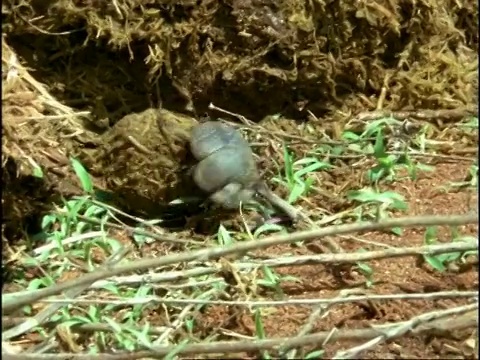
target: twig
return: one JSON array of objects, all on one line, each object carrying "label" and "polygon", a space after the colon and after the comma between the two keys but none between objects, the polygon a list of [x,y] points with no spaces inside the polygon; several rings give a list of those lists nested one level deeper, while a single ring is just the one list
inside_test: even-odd
[{"label": "twig", "polygon": [[[21,118],[20,120],[25,121],[30,121],[47,120],[51,120],[49,121],[56,120],[61,120],[66,116],[62,115],[36,115],[38,116],[33,116]],[[74,115],[78,117],[85,116],[85,117],[90,115],[92,113],[89,111],[77,111],[79,112],[74,112]]]},{"label": "twig", "polygon": [[129,272],[146,270],[151,268],[193,261],[206,261],[213,260],[233,254],[242,253],[256,249],[261,249],[276,245],[292,243],[300,241],[309,241],[327,236],[360,232],[390,229],[394,227],[412,227],[442,225],[451,226],[478,223],[478,214],[469,214],[467,215],[429,216],[398,218],[372,222],[332,226],[321,229],[302,231],[290,234],[274,235],[258,241],[250,241],[233,245],[216,247],[168,255],[158,258],[150,258],[133,261],[129,263],[115,266],[107,270],[97,270],[75,279],[40,290],[34,293],[6,300],[4,295],[2,301],[2,314],[8,313],[46,297],[58,294],[68,289],[87,284],[116,275]]},{"label": "twig", "polygon": [[[242,115],[228,111],[222,108],[218,107],[211,103],[209,106],[209,108],[239,119],[243,124],[247,130],[251,130],[257,132],[266,133],[275,137],[279,137],[285,139],[293,139],[298,141],[303,144],[321,144],[340,145],[344,144],[344,142],[328,140],[308,139],[300,135],[289,134],[285,132],[277,131],[266,129],[259,125],[248,119]],[[230,125],[237,127],[242,127],[241,125],[235,124]]]},{"label": "twig", "polygon": [[256,124],[252,121],[248,119],[244,116],[239,114],[234,113],[216,106],[212,103],[210,103],[208,107],[211,110],[213,110],[221,112],[225,114],[236,118],[242,122],[245,125],[252,127],[256,127]]},{"label": "twig", "polygon": [[61,36],[68,35],[85,30],[85,26],[77,29],[61,32],[51,32],[44,30],[40,28],[24,17],[21,13],[17,11],[17,12],[14,13],[21,19],[33,28],[42,34],[46,35],[55,36]]},{"label": "twig", "polygon": [[[250,271],[261,266],[267,266],[272,268],[323,264],[348,263],[394,257],[418,255],[435,255],[453,252],[463,252],[477,249],[479,245],[475,242],[459,242],[457,243],[452,243],[432,245],[428,245],[417,247],[396,248],[392,247],[388,248],[389,252],[381,251],[368,251],[360,253],[323,254],[294,256],[274,259],[254,260],[250,262],[239,262],[235,263],[235,268],[239,271]],[[177,282],[183,279],[189,279],[201,276],[216,274],[222,271],[216,266],[206,266],[192,261],[191,265],[199,267],[177,271],[163,271],[160,273],[151,273],[143,275],[116,276],[105,280],[99,280],[93,283],[89,288],[96,289],[101,289],[106,286],[113,285],[160,284],[170,282]],[[34,293],[39,290],[26,290],[4,295],[5,299],[21,296]],[[197,287],[203,285],[199,282],[182,285],[182,287],[192,286]],[[211,282],[223,282],[223,277],[208,280]]]},{"label": "twig", "polygon": [[[279,353],[282,358],[284,357],[290,359],[295,358],[297,353],[297,348],[289,351],[292,347],[290,345],[291,342],[298,338],[306,335],[312,331],[316,322],[318,318],[326,316],[328,311],[335,303],[320,304],[310,315],[306,323],[293,339],[287,342],[280,348]],[[347,290],[342,290],[337,298],[344,298],[359,291],[358,289],[345,289]],[[328,338],[324,341],[327,342]],[[288,354],[284,353],[288,352]]]},{"label": "twig", "polygon": [[[165,234],[159,234],[149,231],[133,227],[125,224],[121,225],[106,221],[99,220],[82,215],[78,214],[77,213],[76,217],[81,220],[95,225],[101,226],[105,226],[113,229],[122,230],[126,230],[131,233],[143,236],[149,237],[156,240],[175,244],[179,244],[190,245],[199,242],[191,240],[180,239],[174,236]],[[69,214],[65,211],[57,211],[56,213],[63,215]]]},{"label": "twig", "polygon": [[[292,339],[288,338],[279,338],[258,340],[236,341],[223,341],[199,344],[188,344],[180,347],[176,345],[155,347],[151,350],[113,354],[109,353],[95,354],[73,354],[69,353],[51,354],[2,354],[3,360],[101,360],[132,360],[148,358],[163,359],[167,354],[174,352],[179,355],[219,354],[218,353],[228,354],[244,352],[255,352],[277,348]],[[328,338],[332,341],[347,340],[362,340],[375,338],[385,333],[392,332],[392,338],[402,335],[395,330],[406,323],[404,322],[389,324],[381,328],[344,329],[333,332],[329,331],[319,332],[292,340],[291,347],[299,347],[311,345],[318,345]],[[410,330],[412,334],[420,334],[438,329],[453,330],[476,326],[478,314],[477,310],[478,306],[474,304],[450,310],[450,312],[466,314],[457,318],[449,318],[443,321],[435,319],[438,312],[424,314],[422,319],[434,319],[430,322],[419,324]]]},{"label": "twig", "polygon": [[[116,213],[141,224],[144,225],[154,228],[155,227],[151,220],[146,220],[140,217],[134,216],[113,206],[103,202],[93,199],[89,199],[91,203],[101,207],[107,210],[109,214],[123,226],[128,226],[121,221],[116,217],[114,213]],[[74,197],[74,199],[82,199],[82,197]],[[161,220],[157,220],[160,221],[161,223]]]},{"label": "twig", "polygon": [[[251,271],[260,267],[265,266],[275,268],[310,265],[327,264],[358,263],[357,262],[408,256],[420,256],[427,255],[432,256],[447,253],[473,251],[478,249],[478,243],[474,242],[459,242],[415,247],[396,248],[392,247],[386,250],[374,251],[367,251],[359,253],[320,254],[278,258],[274,259],[254,260],[247,262],[239,262],[235,263],[235,268],[239,271]],[[186,270],[157,273],[152,273],[145,275],[134,275],[123,277],[118,277],[107,280],[101,280],[93,284],[91,288],[102,288],[110,284],[117,285],[154,283],[158,284],[196,277],[220,273],[218,267],[214,266],[207,267],[199,264],[199,267]],[[190,285],[198,288],[197,282]]]},{"label": "twig", "polygon": [[[81,234],[77,234],[75,235],[62,240],[62,246],[64,246],[82,241],[89,239],[100,237],[105,233],[101,231],[93,231],[95,232],[90,232]],[[58,246],[57,243],[53,242],[39,247],[33,250],[34,255],[39,255],[43,253],[44,252],[50,251],[54,249]]]},{"label": "twig", "polygon": [[[56,303],[40,311],[36,316],[17,326],[2,333],[2,341],[6,341],[12,338],[25,333],[33,328],[42,324],[59,309],[64,305],[60,303]],[[113,266],[121,260],[125,256],[128,251],[128,248],[120,248],[117,252],[110,256],[110,257],[102,267],[106,268]],[[87,283],[76,287],[72,288],[65,292],[65,298],[74,298],[80,294],[91,285]]]},{"label": "twig", "polygon": [[[117,330],[110,325],[106,323],[92,323],[73,324],[71,327],[72,332],[84,333],[89,332],[116,332]],[[28,319],[25,317],[10,317],[2,317],[2,328],[8,328],[20,324]],[[148,329],[148,334],[157,335],[163,334],[163,333],[172,326],[166,325],[153,327],[153,326]],[[55,321],[48,321],[43,324],[43,328],[47,328],[50,329],[55,328],[59,323]],[[142,331],[142,328],[129,327],[130,329]]]},{"label": "twig", "polygon": [[389,339],[397,338],[416,328],[420,325],[433,320],[438,320],[448,316],[463,313],[478,308],[477,303],[472,305],[467,305],[441,311],[436,311],[427,313],[414,317],[408,321],[396,324],[396,327],[388,326],[375,326],[374,328],[380,331],[383,335],[378,336],[364,344],[352,348],[345,351],[338,351],[332,359],[349,359],[356,358],[361,352],[373,347],[374,346]]},{"label": "twig", "polygon": [[478,291],[444,291],[446,292],[406,294],[370,295],[343,297],[339,297],[331,299],[297,299],[261,301],[229,300],[209,300],[187,299],[164,298],[156,296],[146,296],[139,298],[124,299],[116,297],[110,297],[106,299],[67,299],[63,298],[59,299],[43,299],[39,302],[49,303],[62,304],[101,305],[120,305],[125,306],[153,304],[161,304],[174,306],[195,305],[204,305],[243,306],[251,308],[264,307],[299,306],[310,306],[322,304],[335,304],[365,301],[406,300],[418,300],[441,299],[470,297],[474,297],[478,295]]},{"label": "twig", "polygon": [[[184,325],[183,321],[189,314],[191,310],[195,308],[195,306],[199,307],[198,304],[190,304],[185,307],[182,310],[176,317],[174,321],[153,343],[153,345],[162,345],[171,335],[174,332]],[[207,298],[214,295],[216,293],[220,290],[216,288],[213,288],[208,291],[199,295],[199,298]]]},{"label": "twig", "polygon": [[422,246],[418,247],[408,247],[400,248],[392,247],[381,250],[352,253],[323,254],[311,255],[303,255],[294,257],[290,257],[267,259],[260,261],[253,261],[250,263],[254,264],[275,267],[323,264],[348,263],[355,263],[365,261],[387,258],[421,255],[436,255],[441,253],[456,252],[464,252],[478,249],[478,243],[473,241],[460,242]]},{"label": "twig", "polygon": [[[475,242],[458,242],[451,243],[413,247],[397,248],[391,247],[385,250],[377,251],[370,251],[359,253],[321,254],[286,257],[273,259],[253,260],[250,262],[239,262],[235,263],[235,268],[239,271],[251,271],[261,266],[267,266],[272,268],[323,264],[350,263],[395,257],[407,256],[436,255],[445,253],[470,251],[478,249],[478,244]],[[157,273],[151,273],[140,275],[120,276],[94,282],[90,287],[96,289],[111,285],[160,284],[170,282],[176,282],[183,279],[189,279],[201,276],[216,274],[222,271],[216,266],[207,266],[191,262],[192,266],[198,265],[198,267],[179,271],[172,271]],[[36,292],[36,290],[27,290],[3,295],[5,299],[21,296],[25,296]],[[189,286],[198,287],[203,284],[198,282],[181,285],[185,287]],[[220,277],[216,279],[210,279],[211,282],[223,282],[223,278]]]},{"label": "twig", "polygon": [[[440,154],[424,153],[417,151],[409,151],[408,156],[416,158],[417,157],[426,157],[436,159],[441,159],[445,161],[454,162],[462,161],[469,162],[475,161],[475,157],[458,156],[454,155],[444,154]],[[369,155],[363,154],[358,155],[354,154],[341,155],[329,154],[328,156],[329,158],[338,159],[351,160],[356,159],[369,158]],[[402,156],[400,155],[405,155],[405,152],[399,151],[386,151],[386,154],[397,155]]]},{"label": "twig", "polygon": [[413,118],[423,120],[439,119],[448,120],[453,120],[476,114],[478,110],[476,107],[468,107],[470,108],[450,109],[442,109],[438,110],[422,109],[411,111],[395,111],[381,110],[369,112],[362,112],[355,117],[355,120],[366,121],[375,120],[388,117],[392,117],[399,120],[404,120],[409,118]]}]

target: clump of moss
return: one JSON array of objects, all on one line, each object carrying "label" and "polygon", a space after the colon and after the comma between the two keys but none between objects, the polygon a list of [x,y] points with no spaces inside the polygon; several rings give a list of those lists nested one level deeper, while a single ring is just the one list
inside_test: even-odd
[{"label": "clump of moss", "polygon": [[[405,0],[364,2],[346,1],[252,0],[155,2],[140,0],[86,3],[78,0],[53,0],[41,3],[18,0],[5,5],[4,31],[8,34],[17,35],[64,32],[63,41],[71,42],[70,52],[92,43],[103,49],[124,54],[145,64],[145,79],[136,79],[153,91],[161,79],[167,79],[172,91],[161,89],[163,98],[175,92],[202,112],[212,100],[218,105],[256,119],[281,111],[303,116],[307,109],[319,116],[329,117],[338,110],[357,111],[366,107],[365,96],[375,102],[384,87],[388,93],[383,103],[385,108],[397,110],[419,106],[429,108],[445,107],[450,108],[462,105],[474,96],[468,84],[476,74],[478,42],[478,4],[474,2],[459,2],[424,0]],[[78,44],[78,31],[84,34],[83,42]],[[41,53],[42,45],[37,44],[36,51]],[[68,54],[57,53],[55,59]],[[120,72],[112,66],[112,74]],[[126,90],[117,86],[117,92]]]}]

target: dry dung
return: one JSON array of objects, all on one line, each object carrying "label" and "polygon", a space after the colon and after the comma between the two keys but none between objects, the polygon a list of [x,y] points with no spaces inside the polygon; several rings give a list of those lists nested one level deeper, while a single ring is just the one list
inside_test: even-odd
[{"label": "dry dung", "polygon": [[[189,166],[193,164],[189,152],[188,142],[190,135],[190,130],[197,122],[194,118],[165,110],[149,109],[141,113],[128,115],[123,118],[99,138],[99,148],[94,152],[89,152],[89,157],[83,158],[83,163],[90,167],[92,174],[105,179],[107,189],[120,197],[124,206],[133,210],[144,212],[149,212],[143,207],[168,202],[180,197],[194,194],[197,190],[188,175]],[[146,203],[138,201],[143,198]]]},{"label": "dry dung", "polygon": [[61,149],[62,135],[67,128],[72,129],[74,122],[74,111],[56,102],[40,83],[36,81],[20,63],[16,55],[2,38],[2,195],[2,209],[3,213],[2,234],[7,238],[13,238],[20,235],[30,220],[38,220],[39,216],[52,207],[54,201],[60,200],[60,194],[68,195],[80,192],[73,182],[64,187],[65,174],[63,166],[68,160]]},{"label": "dry dung", "polygon": [[203,112],[210,101],[251,118],[260,119],[266,115],[282,111],[305,117],[307,108],[318,116],[329,118],[339,109],[351,111],[376,105],[374,100],[385,89],[387,93],[383,105],[387,109],[457,107],[471,101],[475,92],[471,87],[476,78],[478,39],[478,2],[464,2],[423,0],[331,1],[272,0],[178,1],[125,0],[116,2],[64,0],[37,2],[17,0],[2,6],[5,17],[3,29],[15,42],[19,51],[30,53],[35,48],[36,63],[55,86],[57,92],[70,101],[79,101],[99,111],[98,106],[119,119],[126,114],[139,111],[138,106],[146,102],[151,90],[160,84],[160,98],[166,103]]},{"label": "dry dung", "polygon": [[79,157],[93,174],[96,185],[118,193],[127,207],[140,195],[156,205],[192,190],[183,177],[189,161],[185,146],[188,127],[196,121],[185,114],[201,114],[208,111],[210,103],[257,121],[279,112],[295,120],[315,120],[315,125],[342,129],[358,112],[375,110],[460,109],[475,105],[478,98],[478,3],[474,1],[429,0],[321,1],[279,0],[170,1],[140,0],[105,1],[54,0],[42,1],[10,0],[2,3],[2,125],[3,212],[8,214],[1,228],[22,229],[27,217],[36,217],[57,198],[82,192],[69,165],[69,156]]}]

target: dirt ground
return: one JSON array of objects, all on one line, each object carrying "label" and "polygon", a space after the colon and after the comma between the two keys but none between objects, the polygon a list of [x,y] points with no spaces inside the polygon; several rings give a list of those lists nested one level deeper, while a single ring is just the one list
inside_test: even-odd
[{"label": "dirt ground", "polygon": [[[445,291],[475,291],[478,287],[478,264],[450,269],[442,274],[415,257],[401,257],[369,262],[373,270],[373,286],[365,288],[365,277],[354,269],[335,269],[321,265],[310,265],[278,268],[279,274],[297,277],[301,282],[285,283],[282,287],[285,297],[290,299],[308,299],[335,298],[344,290],[358,288],[357,294],[406,294]],[[398,214],[393,216],[440,214],[460,214],[476,209],[478,194],[468,189],[444,191],[440,188],[450,183],[463,181],[469,169],[470,162],[436,163],[434,172],[421,172],[417,180],[402,180],[385,189],[396,191],[404,196],[409,205],[408,214]],[[341,303],[330,307],[326,313],[315,321],[310,333],[340,329],[357,329],[385,323],[406,320],[423,313],[467,304],[467,300],[461,299],[421,300],[393,300],[378,302]],[[459,358],[463,359],[476,358],[476,353],[472,346],[478,339],[474,327],[451,331],[445,323],[445,329],[426,335],[403,336],[393,341],[375,346],[360,354],[362,358],[384,359],[405,358],[428,358],[432,359]],[[216,305],[207,307],[205,311],[196,318],[196,336],[201,339],[214,334],[236,334],[233,338],[227,335],[222,335],[216,340],[232,340],[241,336],[248,337],[255,336],[256,329],[253,315],[247,310],[239,311]],[[281,306],[263,317],[266,338],[285,337],[294,337],[307,323],[313,308],[303,306]],[[424,228],[405,230],[401,237],[377,232],[333,239],[347,252],[353,252],[361,248],[368,250],[378,250],[376,243],[398,247],[423,245]],[[294,247],[289,245],[277,246],[250,254],[254,258],[278,257],[287,255],[305,255],[315,253],[317,248],[315,241],[306,246]],[[336,352],[362,344],[364,341],[326,341],[324,358],[331,358]],[[164,324],[166,320],[163,312],[153,311],[142,316],[152,324]],[[150,255],[165,254],[165,243],[156,242],[143,249]],[[461,234],[476,236],[478,232],[478,225],[460,227]],[[39,338],[31,333],[19,341],[24,344],[38,342]],[[439,240],[449,241],[449,229],[439,227]],[[62,281],[78,277],[78,272],[65,272]],[[275,294],[266,292],[261,294],[263,300],[275,299]],[[228,354],[238,358],[256,358],[253,354]],[[16,291],[13,287],[7,284],[3,291]],[[128,238],[125,234],[117,233],[118,237]],[[31,273],[26,278],[34,278],[37,274]],[[358,242],[358,237],[370,243]],[[195,358],[209,358],[204,355]]]},{"label": "dirt ground", "polygon": [[[445,291],[475,291],[478,287],[478,267],[477,263],[440,273],[414,257],[402,257],[369,262],[374,271],[374,285],[361,293],[378,294],[406,294]],[[421,174],[416,181],[404,180],[393,185],[390,189],[403,194],[409,205],[408,215],[436,214],[441,215],[465,213],[476,208],[477,194],[470,190],[444,192],[439,187],[448,183],[464,180],[469,164],[460,162],[456,164],[446,163],[437,164],[434,172]],[[392,300],[368,304],[368,302],[340,304],[331,307],[324,316],[315,322],[311,332],[328,331],[334,329],[357,329],[385,323],[406,320],[423,313],[468,304],[466,299],[444,299],[438,300]],[[381,344],[361,354],[361,358],[384,359],[413,358],[434,359],[462,359],[477,358],[472,345],[477,338],[475,327],[450,332],[446,323],[445,329],[426,335],[404,336],[390,342]],[[283,285],[282,290],[287,298],[298,299],[335,298],[344,289],[364,288],[365,278],[355,270],[339,271],[320,265],[307,265],[279,268],[278,273],[297,277],[301,282]],[[236,312],[223,306],[210,306],[197,320],[197,334],[200,339],[215,333],[228,333],[246,337],[255,336],[256,329],[252,314],[248,312]],[[304,306],[284,306],[263,317],[266,337],[294,337],[308,321],[312,308]],[[422,246],[424,229],[407,229],[401,237],[378,233],[365,233],[358,236],[365,240],[393,246]],[[286,254],[295,255],[312,254],[315,250],[315,242],[306,247],[278,246],[253,253],[252,258],[279,257]],[[354,252],[361,247],[367,250],[378,250],[378,246],[361,243],[352,238],[334,238],[347,252]],[[365,341],[337,341],[326,344],[324,358],[331,358],[337,351],[359,345]],[[144,316],[153,324],[164,324],[164,314],[153,312]],[[164,245],[157,243],[149,245],[148,254],[161,254],[165,252]],[[460,227],[461,234],[476,236],[478,232],[478,225]],[[438,233],[440,241],[449,239],[449,230],[440,227]],[[229,357],[256,358],[250,354],[229,354]],[[232,340],[228,335],[217,340]],[[271,298],[271,294],[265,293],[264,300]],[[195,358],[208,358],[199,356]]]},{"label": "dirt ground", "polygon": [[[75,279],[108,260],[107,235],[132,250],[123,261],[163,256],[215,245],[220,222],[240,242],[248,238],[241,215],[221,210],[207,215],[196,205],[169,206],[171,200],[196,195],[197,188],[185,170],[194,164],[188,150],[189,129],[204,114],[236,123],[250,142],[263,177],[274,187],[274,179],[291,183],[272,189],[283,198],[291,195],[294,166],[286,161],[300,159],[303,172],[311,156],[329,166],[301,174],[314,182],[309,192],[295,203],[313,218],[311,225],[303,221],[297,230],[311,229],[324,213],[353,223],[359,201],[348,199],[347,191],[369,188],[366,174],[385,171],[388,157],[377,158],[384,139],[385,154],[399,156],[398,144],[421,149],[406,160],[434,166],[433,172],[420,172],[417,180],[399,180],[378,186],[404,196],[409,209],[389,216],[478,213],[478,193],[469,186],[444,190],[451,182],[466,182],[478,144],[478,125],[459,123],[478,116],[478,5],[474,2],[414,0],[359,2],[322,2],[251,0],[176,2],[132,0],[97,3],[68,0],[41,2],[14,0],[3,6],[2,73],[2,160],[3,180],[2,205],[4,216],[2,223],[4,294]],[[472,297],[427,298],[431,292],[477,291],[478,285],[478,256],[470,256],[465,264],[458,261],[441,273],[419,256],[385,258],[363,263],[373,271],[368,279],[357,264],[284,266],[273,268],[278,274],[299,279],[281,282],[281,289],[257,285],[263,271],[235,272],[239,254],[210,263],[176,263],[155,270],[155,275],[212,266],[216,277],[198,286],[199,276],[159,285],[152,281],[145,285],[148,294],[189,299],[212,290],[214,300],[334,299],[350,295],[397,295],[403,299],[340,302],[330,306],[313,321],[310,317],[317,307],[301,305],[261,308],[265,340],[307,333],[365,329],[408,320],[424,314],[470,304]],[[75,303],[43,318],[40,326],[7,339],[34,355],[46,341],[55,341],[49,351],[83,355],[95,345],[98,352],[145,349],[138,336],[139,325],[152,326],[150,342],[165,328],[166,344],[194,343],[204,345],[211,341],[257,340],[262,336],[253,311],[241,306],[209,305],[189,313],[184,305],[141,305],[133,323],[124,321],[138,286],[120,284],[118,288],[84,291],[82,300],[102,300],[126,292],[118,311],[102,304],[95,308],[100,315],[80,324],[104,327],[86,330],[72,325],[65,339],[60,326],[89,307]],[[449,320],[439,320],[437,328],[418,335],[406,334],[364,349],[358,358],[478,358],[478,334],[471,320],[478,315],[478,309],[456,319],[470,325],[451,331]],[[95,193],[111,195],[107,226],[101,228],[102,235],[66,246],[62,241],[78,235],[70,223],[86,221],[88,230],[101,230],[97,218],[75,214],[68,209],[49,225],[42,226],[45,216],[58,216],[63,200]],[[400,237],[384,232],[359,233],[330,238],[346,253],[425,245],[425,228],[409,228]],[[325,250],[324,239],[293,245],[275,246],[247,253],[249,260],[320,254]],[[331,358],[343,351],[365,344],[371,337],[353,341],[329,339],[298,351],[325,350],[321,358]],[[32,311],[2,317],[4,333],[34,316],[50,306],[41,301],[34,304]],[[137,225],[184,241],[181,245],[160,241],[139,245]],[[374,138],[363,139],[366,129],[392,117],[398,124],[384,127]],[[261,354],[224,352],[195,358],[260,358]],[[92,183],[90,188],[72,168],[72,158],[80,162]],[[51,245],[62,248],[40,254],[41,261],[32,265],[32,250]],[[437,227],[439,242],[452,242],[452,228]],[[457,227],[461,235],[478,237],[478,225]],[[123,331],[113,334],[110,320],[119,322]],[[159,226],[150,226],[149,218],[166,220]],[[188,318],[196,325],[187,333]],[[45,237],[31,244],[33,234]],[[418,124],[425,132],[413,135]],[[247,287],[234,277],[240,273]],[[362,132],[362,141],[351,140]]]},{"label": "dirt ground", "polygon": [[[402,294],[441,291],[466,290],[475,291],[478,287],[478,265],[455,272],[440,273],[431,269],[428,265],[420,264],[415,257],[402,257],[402,258],[374,261],[370,263],[374,270],[374,285],[368,292],[375,294]],[[438,164],[434,173],[422,175],[417,181],[404,181],[395,185],[392,189],[405,196],[410,208],[409,215],[432,214],[453,214],[464,213],[476,206],[477,194],[465,191],[445,193],[440,192],[437,187],[451,181],[462,181],[469,167],[464,164]],[[377,324],[406,320],[416,315],[427,312],[465,304],[464,300],[447,300],[434,301],[428,300],[399,300],[376,303],[375,307],[364,303],[339,304],[331,308],[325,316],[317,321],[311,332],[328,331],[333,328],[344,329],[362,328]],[[473,358],[474,349],[469,348],[467,340],[474,335],[474,328],[462,331],[446,332],[437,335],[407,336],[376,347],[362,354],[362,358],[374,358],[378,359],[403,358],[443,359],[448,358]],[[362,276],[354,271],[335,276],[330,269],[320,265],[281,268],[279,272],[286,275],[291,275],[301,279],[300,283],[283,287],[286,297],[296,299],[335,298],[341,290],[361,286],[364,281]],[[284,337],[295,336],[306,322],[312,310],[308,307],[296,306],[286,306],[265,317],[264,325],[267,337]],[[206,332],[216,329],[225,329],[247,336],[253,336],[255,332],[255,325],[250,313],[232,319],[226,310],[219,307],[211,307],[200,321]],[[363,239],[392,246],[420,246],[423,242],[423,229],[412,229],[404,232],[403,236],[397,237],[386,234],[372,233],[361,234]],[[298,255],[312,254],[307,248],[293,248],[289,246],[279,246],[255,255],[273,257],[292,252]],[[362,343],[340,341],[326,345],[324,358],[329,358],[338,350],[355,346]],[[356,251],[360,246],[372,251],[375,247],[339,238],[335,240],[347,251]],[[475,236],[478,232],[478,226],[467,226],[462,228],[462,233]],[[445,232],[439,231],[439,235],[449,235]]]}]

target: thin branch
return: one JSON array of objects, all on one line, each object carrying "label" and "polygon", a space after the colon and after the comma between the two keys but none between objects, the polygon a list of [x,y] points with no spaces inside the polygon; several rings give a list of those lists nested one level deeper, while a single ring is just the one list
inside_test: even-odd
[{"label": "thin branch", "polygon": [[[322,254],[285,257],[280,257],[275,259],[253,260],[245,262],[235,262],[235,268],[239,271],[246,271],[250,272],[262,266],[267,266],[273,268],[310,265],[327,264],[354,263],[362,261],[366,261],[406,256],[432,256],[445,253],[474,251],[478,249],[478,242],[458,242],[456,243],[449,243],[416,247],[411,247],[397,248],[391,247],[386,250],[364,252],[359,253]],[[129,285],[131,286],[141,284],[162,284],[170,282],[177,282],[183,279],[190,279],[201,276],[216,274],[220,274],[223,270],[216,266],[207,266],[191,261],[190,266],[198,266],[190,269],[186,269],[179,271],[163,271],[160,273],[151,273],[140,275],[119,276],[97,281],[89,287],[93,289],[100,289],[110,285]],[[216,282],[224,282],[223,278],[219,277],[214,279],[209,279],[208,282],[194,282],[186,284],[164,285],[167,288],[175,287],[180,288],[193,287],[197,287]],[[25,296],[38,290],[28,290],[3,295],[7,299],[13,296]]]},{"label": "thin branch", "polygon": [[[329,341],[374,339],[385,334],[391,335],[390,339],[406,334],[404,333],[420,334],[437,330],[453,330],[476,326],[478,313],[477,303],[440,312],[436,311],[421,315],[421,320],[426,323],[419,323],[418,316],[409,321],[389,324],[384,326],[377,326],[373,328],[353,329],[346,329],[320,332],[293,339],[289,338],[279,338],[258,340],[236,341],[223,341],[199,344],[161,346],[145,351],[112,354],[108,353],[96,354],[73,354],[69,353],[51,354],[32,354],[28,353],[16,354],[2,354],[3,360],[101,360],[132,360],[148,358],[161,359],[173,352],[177,355],[224,354],[233,354],[243,352],[256,352],[275,349],[290,341],[290,346],[297,347],[312,345],[317,345],[328,339]],[[461,315],[455,318],[446,317],[446,313]],[[411,322],[414,326],[406,330],[405,324]],[[444,319],[438,320],[442,315]],[[401,328],[402,332],[397,330]]]},{"label": "thin branch", "polygon": [[332,304],[347,303],[363,301],[405,300],[422,300],[473,297],[478,296],[478,291],[442,291],[444,292],[405,294],[369,295],[343,297],[339,297],[331,299],[297,299],[262,301],[222,300],[177,299],[165,298],[154,296],[124,299],[116,297],[101,300],[97,299],[43,299],[39,302],[61,304],[94,305],[122,305],[126,306],[139,305],[146,305],[150,303],[158,305],[161,304],[173,306],[196,305],[244,306],[253,308],[260,307],[300,306],[312,306],[322,304]]},{"label": "thin branch", "polygon": [[[7,331],[2,332],[2,341],[6,341],[14,337],[18,336],[27,332],[33,328],[42,324],[52,316],[55,312],[61,308],[63,304],[59,303],[56,303],[42,310],[35,316],[29,319],[23,323]],[[107,268],[116,264],[126,255],[128,248],[120,248],[119,250],[110,256],[102,267]],[[70,289],[65,292],[65,298],[74,298],[79,295],[91,285],[87,283]]]},{"label": "thin branch", "polygon": [[411,331],[422,324],[428,323],[429,321],[441,319],[455,314],[464,313],[466,308],[478,307],[478,303],[473,305],[461,306],[450,309],[422,314],[402,323],[397,324],[395,327],[383,326],[376,326],[375,328],[381,331],[381,335],[363,344],[344,351],[338,351],[333,358],[336,360],[357,358],[360,354],[362,352],[369,349],[378,344],[390,339],[399,337]]},{"label": "thin branch", "polygon": [[378,222],[368,222],[334,226],[313,230],[301,231],[290,234],[274,235],[261,240],[239,243],[232,246],[222,246],[192,251],[152,258],[142,259],[115,266],[107,270],[100,270],[96,269],[90,273],[75,279],[40,290],[34,293],[6,300],[4,295],[2,299],[2,314],[8,313],[46,297],[58,294],[68,289],[87,284],[116,275],[163,266],[194,261],[204,261],[215,260],[233,254],[242,253],[256,249],[264,249],[275,245],[293,243],[300,241],[318,240],[322,237],[349,233],[391,229],[395,227],[413,227],[442,225],[451,226],[478,223],[478,213],[463,215],[431,216],[409,217],[385,220]]}]

